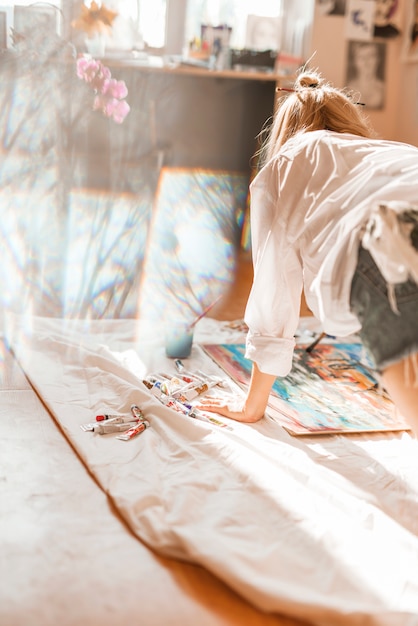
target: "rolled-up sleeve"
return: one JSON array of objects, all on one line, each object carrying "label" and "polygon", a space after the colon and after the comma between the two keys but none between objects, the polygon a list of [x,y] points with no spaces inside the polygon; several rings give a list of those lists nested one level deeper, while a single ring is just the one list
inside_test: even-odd
[{"label": "rolled-up sleeve", "polygon": [[280,205],[285,199],[278,197],[280,171],[279,164],[274,163],[262,173],[251,189],[251,229],[254,270],[254,278],[245,313],[245,320],[249,328],[246,345],[246,357],[256,363],[261,371],[278,376],[286,376],[291,370],[295,341],[294,337],[299,321],[301,294],[303,286],[303,275],[301,259],[296,245],[289,242],[286,217],[288,206],[284,211],[280,211]]}]

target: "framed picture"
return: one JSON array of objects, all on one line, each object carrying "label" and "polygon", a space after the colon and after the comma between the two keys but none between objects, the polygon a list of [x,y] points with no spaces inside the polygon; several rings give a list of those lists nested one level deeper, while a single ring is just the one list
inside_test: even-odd
[{"label": "framed picture", "polygon": [[270,50],[275,51],[279,51],[281,47],[281,30],[282,22],[280,17],[268,17],[256,15],[248,15],[246,29],[245,47],[250,50],[261,51]]},{"label": "framed picture", "polygon": [[29,6],[15,5],[14,10],[14,29],[17,33],[24,34],[29,34],[34,31],[48,33],[54,32],[59,34],[61,26],[60,13],[59,8],[47,3],[38,3]]},{"label": "framed picture", "polygon": [[224,49],[228,49],[232,30],[232,27],[226,26],[225,25],[217,26],[202,24],[201,27],[201,33],[202,49],[209,54],[215,54]]},{"label": "framed picture", "polygon": [[401,32],[401,26],[399,22],[401,11],[399,11],[399,0],[375,0],[374,27],[374,37],[378,37],[386,39],[399,36]]},{"label": "framed picture", "polygon": [[406,29],[404,37],[404,60],[411,62],[418,62],[418,0],[407,0],[407,14]]},{"label": "framed picture", "polygon": [[361,40],[348,42],[347,59],[346,85],[356,99],[362,102],[367,108],[372,109],[379,110],[384,108],[385,101],[386,59],[386,42],[374,40],[367,41]]},{"label": "framed picture", "polygon": [[316,0],[316,8],[319,14],[326,15],[337,15],[341,16],[345,15],[346,11],[346,0]]}]

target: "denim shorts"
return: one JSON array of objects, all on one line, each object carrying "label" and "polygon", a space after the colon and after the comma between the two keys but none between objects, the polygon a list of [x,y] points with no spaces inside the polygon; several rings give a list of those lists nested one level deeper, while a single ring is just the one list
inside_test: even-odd
[{"label": "denim shorts", "polygon": [[387,284],[375,263],[369,252],[360,245],[357,265],[353,278],[351,287],[350,302],[351,311],[356,315],[362,327],[358,333],[374,364],[377,372],[381,373],[387,366],[402,360],[413,353],[418,351],[418,286],[414,281],[410,280],[395,286],[395,292],[396,302],[399,314],[393,311],[389,302]]}]

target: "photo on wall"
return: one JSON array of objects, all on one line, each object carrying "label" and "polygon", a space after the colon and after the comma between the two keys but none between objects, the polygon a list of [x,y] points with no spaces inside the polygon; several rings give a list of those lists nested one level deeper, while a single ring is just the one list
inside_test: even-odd
[{"label": "photo on wall", "polygon": [[374,29],[374,37],[389,38],[397,37],[401,33],[399,19],[400,13],[399,8],[400,0],[375,0]]},{"label": "photo on wall", "polygon": [[245,48],[249,50],[260,51],[270,50],[275,51],[280,51],[281,45],[281,30],[282,22],[280,17],[268,17],[250,14],[247,19],[245,43]]},{"label": "photo on wall", "polygon": [[345,35],[348,40],[371,40],[374,35],[375,3],[368,0],[349,0],[345,20]]},{"label": "photo on wall", "polygon": [[374,40],[366,41],[355,41],[353,40],[348,42],[347,57],[346,86],[351,92],[354,99],[363,104],[369,109],[380,110],[384,108],[385,103],[386,43]]},{"label": "photo on wall", "polygon": [[337,15],[341,16],[345,15],[346,11],[347,0],[316,0],[316,8],[319,14],[326,15]]},{"label": "photo on wall", "polygon": [[417,62],[418,60],[418,0],[407,0],[406,8],[407,12],[406,31],[404,35],[404,61]]}]

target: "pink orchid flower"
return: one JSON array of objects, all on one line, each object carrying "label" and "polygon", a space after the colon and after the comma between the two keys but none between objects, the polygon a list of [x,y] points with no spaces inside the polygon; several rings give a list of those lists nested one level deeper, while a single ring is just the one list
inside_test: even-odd
[{"label": "pink orchid flower", "polygon": [[118,99],[122,99],[127,96],[128,92],[126,85],[124,81],[118,81],[115,79],[108,79],[103,82],[101,92],[105,94]]},{"label": "pink orchid flower", "polygon": [[101,94],[97,94],[94,100],[93,107],[94,110],[101,110],[103,114],[107,117],[111,118],[117,123],[122,123],[130,110],[129,104],[124,100],[120,100],[116,98],[111,98],[104,96]]},{"label": "pink orchid flower", "polygon": [[111,118],[117,123],[122,123],[130,110],[129,104],[124,99],[128,94],[128,90],[124,81],[119,81],[112,78],[110,70],[99,61],[86,56],[82,56],[77,59],[76,69],[78,78],[88,83],[93,90],[95,94],[93,102],[93,110],[100,110],[107,117]]}]

